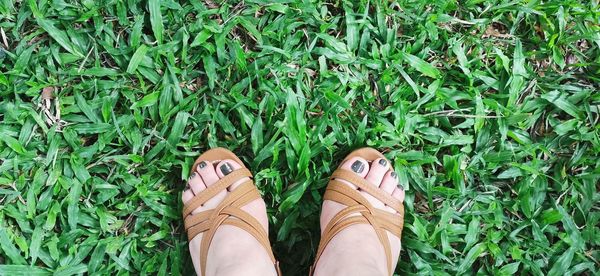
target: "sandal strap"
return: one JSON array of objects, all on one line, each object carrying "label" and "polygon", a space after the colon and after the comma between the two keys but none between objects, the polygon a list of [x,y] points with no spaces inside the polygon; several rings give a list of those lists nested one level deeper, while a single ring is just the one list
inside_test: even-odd
[{"label": "sandal strap", "polygon": [[[328,200],[332,200],[344,205],[349,206],[355,205],[357,201],[347,194],[354,194],[354,198],[356,198],[370,204],[364,197],[354,189],[350,188],[347,184],[336,181],[328,186],[324,199]],[[368,210],[372,214],[373,214],[380,226],[390,232],[397,236],[401,236],[403,225],[403,214],[403,208],[396,214],[376,208]],[[341,189],[345,192],[340,192]]]},{"label": "sandal strap", "polygon": [[403,204],[397,199],[391,196],[391,194],[386,193],[380,189],[366,181],[366,180],[355,173],[347,170],[341,169],[337,169],[332,175],[332,180],[338,182],[340,180],[344,180],[357,186],[361,191],[366,192],[377,199],[393,209],[399,213],[403,208]]},{"label": "sandal strap", "polygon": [[[184,225],[188,233],[188,240],[191,241],[195,236],[208,230],[212,225],[212,219],[220,213],[230,212],[230,209],[235,207],[233,206],[223,206],[219,205],[217,208],[204,211],[196,214],[190,215],[185,218]],[[236,202],[236,206],[243,206],[251,201],[260,197],[260,195],[256,189],[253,189],[251,180],[243,183],[233,191],[238,195],[232,195],[241,197]]]},{"label": "sandal strap", "polygon": [[[402,232],[404,208],[400,201],[370,184],[364,179],[352,172],[342,169],[337,169],[332,175],[324,196],[324,200],[331,200],[347,206],[335,215],[324,229],[315,260],[316,265],[325,248],[334,236],[351,225],[360,224],[370,224],[374,229],[376,234],[384,249],[390,275],[393,274],[391,245],[386,230],[399,238]],[[339,180],[345,180],[357,186],[361,191],[366,192],[395,210],[396,214],[384,211],[374,207],[359,191],[348,186]],[[311,275],[314,271],[314,265],[311,269]]]},{"label": "sandal strap", "polygon": [[191,214],[193,210],[194,210],[202,205],[219,193],[227,188],[238,180],[245,177],[252,178],[252,174],[250,172],[247,168],[241,168],[236,170],[222,178],[212,185],[208,187],[197,195],[192,198],[188,203],[186,203],[183,209],[183,216],[184,218]]}]

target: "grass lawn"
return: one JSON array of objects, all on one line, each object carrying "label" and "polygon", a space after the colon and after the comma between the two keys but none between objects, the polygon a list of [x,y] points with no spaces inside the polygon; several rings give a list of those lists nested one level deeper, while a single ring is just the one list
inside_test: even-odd
[{"label": "grass lawn", "polygon": [[193,271],[181,218],[181,191],[195,157],[210,147],[223,146],[235,151],[252,170],[269,208],[271,240],[285,275],[305,275],[314,256],[319,238],[318,216],[327,178],[350,150],[367,145],[382,150],[393,163],[407,191],[405,226],[398,274],[594,275],[600,271],[600,9],[599,1],[515,0],[427,1],[423,0],[330,2],[312,0],[180,1],[0,0],[0,275],[140,275],[189,274]]}]

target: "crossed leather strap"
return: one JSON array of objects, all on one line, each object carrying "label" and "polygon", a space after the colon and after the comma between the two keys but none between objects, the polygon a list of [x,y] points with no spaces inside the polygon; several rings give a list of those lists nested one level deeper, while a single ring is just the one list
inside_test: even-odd
[{"label": "crossed leather strap", "polygon": [[[252,176],[249,170],[245,167],[234,171],[222,178],[212,185],[194,196],[190,201],[186,203],[183,209],[183,216],[185,219],[185,228],[187,232],[189,242],[198,234],[203,234],[200,249],[200,260],[201,274],[206,275],[206,265],[209,247],[214,236],[219,226],[224,225],[232,225],[242,229],[249,233],[264,247],[275,266],[278,275],[281,275],[280,269],[271,249],[268,234],[258,220],[240,208],[254,200],[262,197],[251,180]],[[226,197],[216,208],[192,214],[192,211],[201,206],[216,195],[230,186],[237,181],[246,177],[250,178],[228,193]]]},{"label": "crossed leather strap", "polygon": [[[393,274],[393,265],[392,254],[389,240],[386,230],[398,237],[402,236],[404,208],[399,200],[384,192],[355,173],[344,169],[337,169],[332,175],[324,196],[324,200],[331,200],[347,206],[333,217],[324,230],[321,239],[314,264],[311,268],[311,275],[314,274],[314,270],[318,261],[327,245],[333,238],[337,234],[349,226],[357,224],[370,224],[374,229],[376,234],[384,249],[386,255],[389,275]],[[366,192],[395,210],[398,213],[393,213],[376,208],[357,190],[340,181],[344,180],[357,186],[362,192]]]}]

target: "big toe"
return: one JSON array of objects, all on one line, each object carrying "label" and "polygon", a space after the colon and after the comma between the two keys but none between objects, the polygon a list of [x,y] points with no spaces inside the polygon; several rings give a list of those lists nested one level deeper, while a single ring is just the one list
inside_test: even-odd
[{"label": "big toe", "polygon": [[[359,157],[353,157],[346,161],[341,165],[341,168],[345,170],[351,171],[362,177],[366,177],[369,171],[369,166],[368,161],[363,158]],[[342,181],[345,183],[349,185],[355,189],[357,188],[356,186],[346,181]]]},{"label": "big toe", "polygon": [[[235,161],[230,159],[226,159],[219,162],[216,166],[216,172],[219,178],[222,178],[231,173],[237,170],[242,168],[242,165]],[[233,183],[232,185],[228,187],[229,192],[230,191],[236,188],[249,178],[242,178]]]}]

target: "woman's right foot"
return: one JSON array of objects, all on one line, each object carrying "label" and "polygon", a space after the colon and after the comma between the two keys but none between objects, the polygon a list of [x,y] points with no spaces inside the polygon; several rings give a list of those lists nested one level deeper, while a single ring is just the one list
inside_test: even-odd
[{"label": "woman's right foot", "polygon": [[[209,247],[205,271],[207,276],[218,275],[276,275],[275,267],[264,247],[247,231],[232,225],[221,225],[216,232]],[[220,179],[243,167],[235,161],[227,159],[214,164],[204,161],[197,166],[192,173],[187,186],[182,195],[184,205],[194,197],[213,185]],[[256,219],[268,234],[268,220],[264,201],[260,197],[241,207],[241,209]],[[213,209],[219,205],[227,196],[231,192],[249,178],[242,178],[234,183],[227,189],[222,191],[192,212],[194,214]],[[203,233],[195,236],[189,243],[190,252],[197,275],[201,275],[200,258],[200,252]]]},{"label": "woman's right foot", "polygon": [[[390,275],[393,271],[389,273],[386,255],[384,248],[373,227],[367,224],[354,224],[337,233],[327,245],[315,266],[314,275],[369,275]],[[348,170],[364,178],[369,183],[402,202],[405,196],[404,189],[399,185],[396,173],[390,168],[390,164],[384,159],[376,159],[371,164],[366,160],[360,157],[353,157],[343,163],[341,169]],[[327,199],[323,202],[320,224],[322,232],[335,215],[347,206]],[[396,267],[401,247],[400,238],[386,231],[390,242],[392,257],[392,269]],[[365,192],[359,191],[374,207],[395,214],[395,210],[369,194]],[[356,186],[344,180],[340,180],[352,188],[357,190]]]}]

